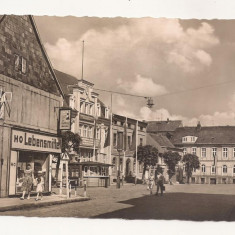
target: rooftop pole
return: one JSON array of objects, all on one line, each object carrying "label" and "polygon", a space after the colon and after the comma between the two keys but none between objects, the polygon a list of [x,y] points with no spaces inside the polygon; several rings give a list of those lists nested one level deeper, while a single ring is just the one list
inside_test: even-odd
[{"label": "rooftop pole", "polygon": [[83,42],[82,51],[82,73],[81,80],[83,80],[83,71],[84,57],[84,40],[81,42]]}]

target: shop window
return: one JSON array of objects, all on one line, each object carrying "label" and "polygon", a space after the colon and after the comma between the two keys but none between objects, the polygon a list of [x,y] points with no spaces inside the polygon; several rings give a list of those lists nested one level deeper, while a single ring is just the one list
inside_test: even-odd
[{"label": "shop window", "polygon": [[191,179],[191,183],[195,184],[195,177],[192,177]]}]

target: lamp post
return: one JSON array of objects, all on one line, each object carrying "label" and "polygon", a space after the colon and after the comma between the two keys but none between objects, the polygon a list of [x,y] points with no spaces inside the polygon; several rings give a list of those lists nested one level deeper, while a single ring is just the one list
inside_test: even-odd
[{"label": "lamp post", "polygon": [[118,159],[118,163],[117,178],[117,188],[120,188],[120,155],[123,150],[123,132],[119,131],[118,130],[117,137],[117,148],[119,155]]}]

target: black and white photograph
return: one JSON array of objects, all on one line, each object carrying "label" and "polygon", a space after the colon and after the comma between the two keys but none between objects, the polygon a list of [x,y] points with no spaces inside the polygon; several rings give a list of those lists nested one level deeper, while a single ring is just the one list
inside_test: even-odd
[{"label": "black and white photograph", "polygon": [[47,217],[99,219],[105,220],[109,219],[169,221],[235,221],[235,46],[235,19],[190,19],[163,17],[127,17],[123,16],[109,17],[64,15],[0,14],[0,217],[18,216],[43,218]]}]

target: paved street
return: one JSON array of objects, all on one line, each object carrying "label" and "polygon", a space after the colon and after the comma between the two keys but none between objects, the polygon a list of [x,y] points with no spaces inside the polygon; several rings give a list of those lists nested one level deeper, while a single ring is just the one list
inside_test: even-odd
[{"label": "paved street", "polygon": [[50,206],[42,208],[14,211],[2,212],[0,215],[15,215],[48,217],[59,217],[100,218],[114,218],[137,219],[167,219],[194,220],[198,221],[209,220],[221,221],[219,220],[235,221],[235,185],[182,185],[166,186],[167,193],[162,197],[157,197],[154,195],[149,196],[149,191],[146,190],[146,186],[140,185],[135,186],[131,184],[118,189],[116,189],[114,185],[107,189],[105,188],[88,188],[88,193],[92,198],[92,200],[83,202],[78,202],[61,205]]}]

